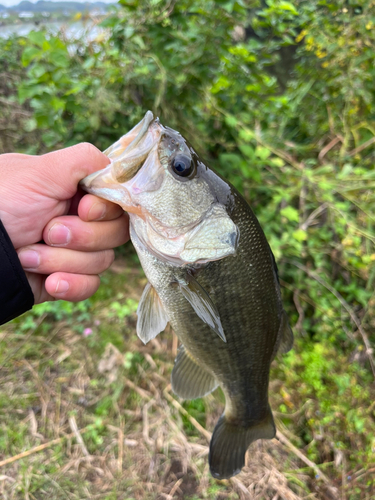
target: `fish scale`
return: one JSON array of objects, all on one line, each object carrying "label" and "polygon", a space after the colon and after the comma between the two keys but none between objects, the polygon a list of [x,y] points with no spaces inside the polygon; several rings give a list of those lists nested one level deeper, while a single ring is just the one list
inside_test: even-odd
[{"label": "fish scale", "polygon": [[230,184],[205,165],[186,140],[177,132],[162,125],[148,112],[142,121],[106,152],[114,162],[101,172],[93,174],[81,182],[85,190],[120,204],[130,215],[130,236],[149,282],[144,291],[138,307],[137,335],[146,343],[160,333],[170,323],[181,343],[172,373],[172,390],[186,400],[204,396],[220,385],[225,395],[225,409],[214,430],[210,445],[209,461],[211,474],[218,479],[228,478],[240,472],[244,464],[246,450],[253,441],[262,438],[273,439],[276,431],[268,400],[268,388],[270,365],[278,349],[286,353],[292,346],[293,337],[282,304],[275,260],[259,223],[246,201]]},{"label": "fish scale", "polygon": [[180,278],[184,278],[186,273],[184,268],[171,266],[160,261],[133,240],[147,278],[154,287],[160,298],[167,313],[171,325],[181,342],[199,364],[205,367],[218,381],[224,392],[232,420],[240,427],[246,427],[249,421],[262,421],[269,413],[267,393],[268,389],[269,368],[277,339],[283,310],[280,295],[277,291],[269,246],[259,227],[254,215],[242,198],[237,196],[235,208],[231,215],[232,219],[239,227],[241,236],[236,256],[210,263],[205,267],[198,269],[196,277],[202,287],[212,291],[210,295],[218,308],[227,340],[226,344],[197,316],[191,306],[171,284]]}]

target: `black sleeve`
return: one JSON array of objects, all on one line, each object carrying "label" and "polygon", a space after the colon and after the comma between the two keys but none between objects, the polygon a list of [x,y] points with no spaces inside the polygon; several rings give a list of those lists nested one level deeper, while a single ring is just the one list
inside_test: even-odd
[{"label": "black sleeve", "polygon": [[7,322],[32,308],[34,301],[34,297],[32,291],[12,243],[0,219],[0,324]]}]

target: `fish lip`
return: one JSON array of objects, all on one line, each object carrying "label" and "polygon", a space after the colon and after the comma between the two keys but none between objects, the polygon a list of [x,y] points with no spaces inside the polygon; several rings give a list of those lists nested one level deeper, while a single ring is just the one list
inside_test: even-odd
[{"label": "fish lip", "polygon": [[[129,132],[125,135],[114,145],[104,152],[113,161],[112,168],[113,178],[117,180],[120,184],[124,184],[132,180],[142,167],[143,163],[154,148],[158,147],[160,140],[162,136],[163,128],[159,122],[158,118],[154,119],[152,112],[148,111],[143,119]],[[128,145],[126,140],[132,137],[132,133],[138,128],[138,132]]]},{"label": "fish lip", "polygon": [[79,185],[85,190],[89,192],[92,187],[92,186],[96,179],[103,177],[104,174],[109,173],[110,173],[112,161],[105,167],[106,168],[94,172],[90,174],[84,178],[80,180]]},{"label": "fish lip", "polygon": [[[154,122],[158,121],[158,118],[154,119],[154,116],[152,112],[148,110],[145,115],[143,119],[137,124],[137,126],[141,126],[141,130],[139,131],[137,135],[131,142],[124,150],[124,154],[126,150],[128,152],[135,148],[143,137],[148,132],[150,124],[154,121]],[[128,133],[131,132],[130,130]]]},{"label": "fish lip", "polygon": [[[130,150],[134,148],[139,142],[147,132],[151,123],[154,119],[153,113],[148,110],[142,120],[121,137],[114,143],[106,149],[103,153],[111,159],[115,160],[124,153],[125,150]],[[136,130],[137,132],[129,143],[128,141],[130,135],[131,137],[135,132]]]},{"label": "fish lip", "polygon": [[[157,117],[156,119],[151,111],[147,111],[144,117],[138,124],[125,134],[117,141],[103,152],[109,159],[110,163],[103,169],[92,173],[80,181],[81,187],[89,192],[95,187],[95,181],[100,182],[101,179],[116,183],[116,172],[123,170],[126,175],[126,167],[121,165],[122,161],[126,162],[126,156],[136,148],[149,131],[153,135],[149,147],[145,148],[143,155],[147,156],[158,141],[161,135],[162,127]],[[128,145],[123,144],[127,137],[138,128],[138,132]],[[137,174],[143,162],[140,157],[139,166],[133,174],[126,179],[126,182],[130,181]],[[155,128],[156,133],[152,133]]]}]

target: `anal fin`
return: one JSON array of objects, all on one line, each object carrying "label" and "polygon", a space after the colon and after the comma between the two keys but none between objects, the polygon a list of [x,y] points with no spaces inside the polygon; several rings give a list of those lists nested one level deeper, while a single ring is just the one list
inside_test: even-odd
[{"label": "anal fin", "polygon": [[158,334],[164,330],[169,320],[165,312],[159,297],[150,283],[147,283],[140,300],[137,311],[138,318],[137,323],[137,334],[144,344],[148,343],[151,339],[155,338]]},{"label": "anal fin", "polygon": [[172,388],[175,394],[184,399],[193,399],[205,396],[214,390],[218,385],[218,384],[214,377],[198,364],[192,356],[186,350],[182,345],[179,350],[171,376],[171,380]]}]

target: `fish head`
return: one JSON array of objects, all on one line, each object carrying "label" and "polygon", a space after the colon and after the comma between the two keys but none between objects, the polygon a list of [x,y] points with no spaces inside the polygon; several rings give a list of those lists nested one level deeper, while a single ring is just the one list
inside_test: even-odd
[{"label": "fish head", "polygon": [[129,213],[131,226],[131,237],[138,240],[157,258],[174,265],[202,264],[234,254],[238,244],[239,232],[237,227],[229,216],[226,205],[218,194],[218,185],[222,186],[223,181],[202,162],[195,151],[179,132],[164,126],[148,111],[141,122],[104,152],[112,162],[105,168],[90,175],[80,182],[84,190],[118,204]]}]

